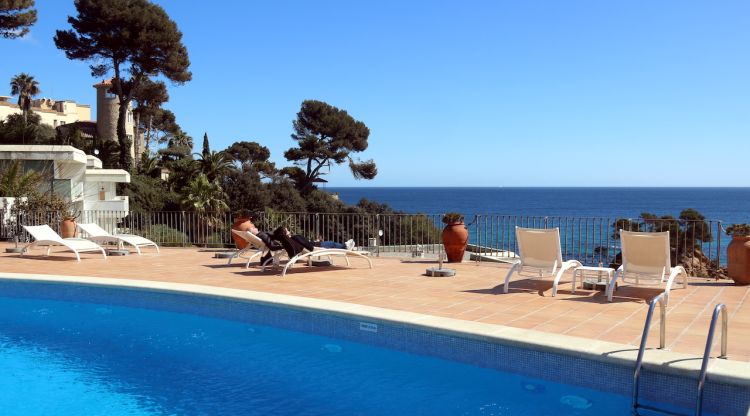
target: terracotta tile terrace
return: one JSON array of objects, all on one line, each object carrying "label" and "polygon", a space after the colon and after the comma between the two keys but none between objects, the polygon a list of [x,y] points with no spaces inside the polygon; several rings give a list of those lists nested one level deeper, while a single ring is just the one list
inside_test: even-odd
[{"label": "terracotta tile terrace", "polygon": [[[150,252],[140,256],[110,257],[106,260],[91,253],[82,254],[82,262],[76,262],[71,253],[54,253],[47,258],[38,255],[44,250],[34,250],[31,256],[20,257],[16,254],[0,254],[0,272],[110,277],[208,285],[347,302],[371,306],[515,327],[634,345],[639,343],[649,301],[662,290],[655,288],[638,288],[623,286],[616,292],[614,302],[608,303],[602,292],[581,290],[572,295],[569,275],[563,278],[556,297],[551,297],[551,279],[540,280],[514,276],[509,294],[502,294],[502,282],[509,267],[505,264],[468,262],[449,265],[457,270],[457,276],[449,278],[424,276],[425,269],[435,265],[434,261],[379,257],[373,257],[374,269],[368,269],[364,261],[355,258],[351,260],[352,267],[311,267],[296,264],[283,279],[277,270],[244,269],[244,260],[228,265],[226,260],[213,258],[213,252],[208,250],[164,247],[160,256]],[[731,360],[750,361],[750,286],[740,287],[728,281],[691,278],[687,290],[675,283],[668,308],[667,349],[701,357],[713,308],[720,301],[727,305],[730,317],[728,355]],[[649,339],[649,347],[658,345],[658,312]],[[718,355],[719,333],[716,334],[713,357]],[[335,264],[343,264],[343,260],[336,259]]]}]

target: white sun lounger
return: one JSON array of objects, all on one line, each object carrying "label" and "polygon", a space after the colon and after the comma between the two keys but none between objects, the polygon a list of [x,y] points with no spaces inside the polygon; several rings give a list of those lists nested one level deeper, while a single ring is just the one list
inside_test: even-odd
[{"label": "white sun lounger", "polygon": [[687,288],[687,273],[683,266],[671,267],[669,232],[633,232],[620,230],[620,236],[622,252],[622,265],[618,268],[608,286],[607,293],[608,301],[612,301],[615,287],[618,277],[624,282],[631,277],[636,285],[661,284],[666,280],[665,296],[668,301],[670,290],[674,280],[681,274],[683,278],[683,288]]},{"label": "white sun lounger", "polygon": [[88,235],[88,239],[98,244],[102,244],[113,243],[117,244],[119,248],[123,248],[125,243],[131,245],[136,249],[138,255],[142,254],[140,248],[152,246],[156,248],[157,253],[159,253],[159,248],[157,244],[152,241],[140,236],[129,234],[111,234],[94,223],[82,223],[76,225]]},{"label": "white sun lounger", "polygon": [[305,250],[293,257],[285,264],[281,274],[281,278],[285,276],[289,268],[298,261],[303,260],[307,260],[309,265],[311,265],[313,257],[327,257],[330,259],[335,256],[342,256],[345,258],[347,266],[350,266],[349,257],[358,257],[366,260],[370,269],[372,269],[373,265],[371,259],[362,252],[344,249],[335,249],[315,247],[313,251]]},{"label": "white sun lounger", "polygon": [[563,261],[560,240],[559,228],[545,229],[538,229],[524,228],[516,226],[516,240],[518,245],[520,260],[513,264],[504,281],[504,293],[508,293],[511,275],[516,272],[520,273],[528,270],[538,274],[538,278],[546,275],[554,276],[552,292],[552,297],[556,296],[558,283],[566,270],[583,266],[578,260]]},{"label": "white sun lounger", "polygon": [[57,246],[61,246],[65,247],[74,253],[78,261],[80,261],[80,257],[79,253],[86,252],[100,252],[106,260],[106,254],[105,249],[93,242],[88,240],[75,238],[68,238],[64,239],[57,234],[52,228],[47,225],[42,225],[38,226],[23,226],[24,229],[36,240],[25,246],[20,254],[22,256],[29,250],[40,246],[47,247],[46,256],[49,256],[52,247]]},{"label": "white sun lounger", "polygon": [[[245,268],[249,268],[251,262],[257,257],[261,257],[270,251],[272,254],[272,258],[268,259],[262,266],[266,266],[271,261],[275,266],[279,265],[280,257],[284,251],[283,249],[275,250],[272,251],[260,238],[248,231],[243,231],[231,230],[231,232],[246,241],[248,245],[239,251],[233,256],[228,259],[228,264],[230,264],[234,258],[248,258],[245,267]],[[253,251],[254,253],[248,257],[244,256]]]}]

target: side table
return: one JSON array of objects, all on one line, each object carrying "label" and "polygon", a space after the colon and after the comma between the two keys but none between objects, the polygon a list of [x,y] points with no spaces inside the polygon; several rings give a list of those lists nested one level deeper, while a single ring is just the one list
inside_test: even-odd
[{"label": "side table", "polygon": [[606,289],[611,280],[614,275],[615,271],[613,268],[605,267],[583,266],[575,269],[574,268],[572,280],[572,293],[575,293],[577,286],[577,279],[580,278],[582,285],[586,283],[590,284],[595,288],[606,291]]}]

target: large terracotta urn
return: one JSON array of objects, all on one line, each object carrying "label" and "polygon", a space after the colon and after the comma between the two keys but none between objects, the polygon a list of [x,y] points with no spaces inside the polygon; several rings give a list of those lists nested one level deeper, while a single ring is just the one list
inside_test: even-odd
[{"label": "large terracotta urn", "polygon": [[60,234],[62,238],[74,238],[76,235],[76,225],[75,218],[64,218],[60,224]]},{"label": "large terracotta urn", "polygon": [[[233,230],[242,231],[248,231],[254,226],[249,217],[237,217],[234,221],[232,227]],[[232,237],[236,245],[240,250],[245,248],[248,244],[246,240],[232,233]]]},{"label": "large terracotta urn", "polygon": [[727,248],[728,272],[729,277],[733,279],[737,285],[746,285],[750,284],[750,236],[741,236],[735,235]]},{"label": "large terracotta urn", "polygon": [[451,223],[446,225],[442,232],[442,237],[443,243],[447,256],[449,262],[462,262],[465,251],[467,246],[469,233],[463,222],[459,222],[457,223]]}]

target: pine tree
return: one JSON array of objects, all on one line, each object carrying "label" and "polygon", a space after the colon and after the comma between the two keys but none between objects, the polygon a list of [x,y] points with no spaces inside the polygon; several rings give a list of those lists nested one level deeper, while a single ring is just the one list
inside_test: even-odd
[{"label": "pine tree", "polygon": [[29,32],[29,27],[35,23],[37,19],[37,11],[33,8],[35,5],[35,0],[0,0],[0,36],[9,39],[21,38]]},{"label": "pine tree", "polygon": [[93,77],[101,77],[113,72],[112,91],[118,96],[119,110],[117,128],[117,135],[120,146],[120,167],[131,171],[132,161],[129,151],[131,143],[125,128],[128,107],[141,83],[148,76],[163,75],[177,84],[189,81],[193,75],[188,71],[189,63],[187,50],[182,42],[182,35],[175,22],[171,20],[163,8],[146,0],[74,0],[78,16],[67,18],[73,29],[57,31],[54,40],[57,47],[65,52],[66,56],[71,59],[95,62],[90,66]]},{"label": "pine tree", "polygon": [[369,130],[363,122],[356,120],[345,111],[321,101],[305,100],[293,124],[295,133],[291,137],[298,142],[298,147],[288,149],[284,154],[287,160],[294,162],[298,166],[284,168],[281,172],[291,178],[302,192],[307,192],[315,188],[315,183],[322,181],[320,177],[328,172],[322,169],[329,169],[334,165],[338,165],[348,161],[353,175],[356,179],[372,179],[378,174],[375,162],[371,159],[363,162],[355,161],[350,154],[367,150],[368,144]]}]

